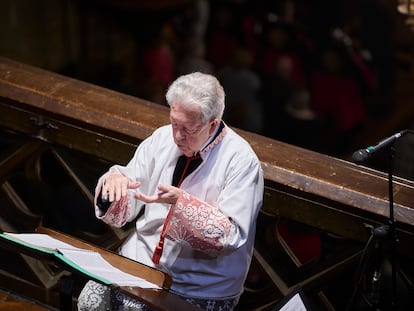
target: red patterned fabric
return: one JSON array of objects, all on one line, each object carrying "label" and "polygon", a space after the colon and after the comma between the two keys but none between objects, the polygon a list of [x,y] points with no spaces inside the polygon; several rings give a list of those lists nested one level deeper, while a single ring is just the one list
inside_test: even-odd
[{"label": "red patterned fabric", "polygon": [[131,211],[130,206],[131,203],[129,195],[121,197],[121,199],[112,203],[109,208],[105,215],[97,206],[97,199],[106,178],[109,174],[113,174],[115,172],[111,171],[101,177],[98,182],[95,190],[95,194],[94,203],[97,215],[101,219],[106,223],[119,228],[125,225],[128,220],[129,220]]},{"label": "red patterned fabric", "polygon": [[119,228],[125,225],[127,221],[129,218],[131,209],[129,207],[129,196],[124,196],[118,201],[113,203],[108,210],[103,220],[107,223],[111,225]]},{"label": "red patterned fabric", "polygon": [[[225,215],[216,207],[207,204],[199,200],[188,193],[184,192],[175,205],[172,206],[163,231],[163,235],[167,238],[174,241],[185,241],[193,248],[204,252],[213,255],[217,254],[223,247],[229,239],[234,228],[234,226],[226,215]],[[161,235],[161,240],[164,238]],[[160,252],[159,249],[155,251]]]}]

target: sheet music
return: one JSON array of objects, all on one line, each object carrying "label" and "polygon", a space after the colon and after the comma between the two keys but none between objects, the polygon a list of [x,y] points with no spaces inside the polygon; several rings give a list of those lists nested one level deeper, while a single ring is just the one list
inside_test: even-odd
[{"label": "sheet music", "polygon": [[282,307],[278,310],[281,311],[307,311],[307,309],[301,298],[299,294],[297,293]]},{"label": "sheet music", "polygon": [[75,247],[73,245],[63,242],[52,237],[46,234],[34,233],[13,233],[5,232],[6,235],[15,238],[16,240],[20,240],[28,244],[30,244],[36,247],[41,247],[52,250],[58,250],[61,248],[72,249],[76,249],[83,250]]},{"label": "sheet music", "polygon": [[56,239],[46,234],[28,233],[23,234],[5,233],[8,236],[34,246],[58,251],[66,258],[81,268],[89,272],[120,286],[137,286],[143,288],[159,288],[159,286],[140,278],[122,271],[113,266],[109,263],[97,252],[85,249],[74,247],[74,246]]}]

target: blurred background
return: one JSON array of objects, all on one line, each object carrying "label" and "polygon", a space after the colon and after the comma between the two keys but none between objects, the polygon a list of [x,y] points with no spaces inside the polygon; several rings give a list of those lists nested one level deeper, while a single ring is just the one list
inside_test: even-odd
[{"label": "blurred background", "polygon": [[[398,0],[202,0],[47,0],[2,0],[0,4],[0,55],[8,58],[165,105],[164,93],[169,84],[179,75],[194,71],[216,74],[226,90],[226,122],[233,126],[326,154],[349,160],[355,150],[366,147],[403,129],[414,128],[414,108],[411,102],[414,94],[414,33],[409,15],[400,13]],[[414,173],[414,144],[412,135],[406,135],[396,143],[396,174],[412,180]],[[381,156],[368,165],[382,169]]]},{"label": "blurred background", "polygon": [[[216,75],[226,90],[226,112],[224,118],[229,125],[352,162],[354,151],[370,146],[404,129],[414,130],[414,4],[411,0],[108,0],[0,0],[0,57],[4,57],[147,100],[165,106],[164,94],[170,83],[181,74],[200,71]],[[105,172],[110,163],[87,158],[82,154],[57,148],[33,155],[29,162],[7,176],[0,192],[2,228],[26,228],[42,218],[42,224],[106,247],[117,245],[123,238],[95,218],[91,207],[93,190],[98,176]],[[318,228],[291,221],[289,212],[284,222],[280,222],[279,216],[263,214],[259,219],[258,248],[272,267],[292,282],[316,272],[362,248],[361,241],[352,241],[319,229],[319,216],[313,217]],[[248,310],[249,303],[262,304],[275,297],[274,285],[263,281],[261,264],[253,263],[247,284],[249,289],[239,310]],[[406,184],[412,188],[414,177],[414,136],[409,133],[395,142],[394,173],[411,181]],[[353,287],[354,271],[346,272],[325,290],[339,311],[344,307]],[[11,274],[23,280],[32,278],[32,267],[19,257],[3,253],[0,280],[6,279]],[[294,238],[287,241],[305,254],[313,257],[304,268],[291,267],[290,257],[284,262],[285,249],[276,243],[283,234]],[[28,145],[27,138],[0,131],[1,152],[11,158],[18,147]],[[316,208],[315,203],[306,196],[303,204],[297,200],[295,188],[291,199],[280,195],[280,205]],[[366,165],[386,171],[388,162],[386,151],[377,153]],[[411,256],[401,260],[412,290],[414,272]],[[353,223],[338,220],[337,227],[355,228]],[[28,173],[36,169],[37,157],[43,174]],[[24,287],[26,293],[32,294],[31,287]],[[332,203],[322,200],[322,208]],[[18,287],[7,281],[9,289]],[[74,183],[72,176],[82,176]]]}]

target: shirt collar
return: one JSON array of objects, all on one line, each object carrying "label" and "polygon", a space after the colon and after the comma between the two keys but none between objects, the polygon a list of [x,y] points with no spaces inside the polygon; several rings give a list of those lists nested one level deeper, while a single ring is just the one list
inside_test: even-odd
[{"label": "shirt collar", "polygon": [[216,127],[213,133],[209,137],[205,143],[204,143],[200,149],[200,151],[196,153],[202,152],[203,150],[204,149],[210,144],[217,135],[217,134],[219,131],[221,127],[221,121]]},{"label": "shirt collar", "polygon": [[212,149],[214,145],[216,145],[222,138],[225,134],[225,128],[226,126],[224,122],[222,121],[220,121],[220,122],[213,133],[207,140],[198,153],[203,154]]}]

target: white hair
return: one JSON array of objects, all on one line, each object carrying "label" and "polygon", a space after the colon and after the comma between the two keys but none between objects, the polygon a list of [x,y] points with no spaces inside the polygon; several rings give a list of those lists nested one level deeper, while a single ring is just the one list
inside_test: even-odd
[{"label": "white hair", "polygon": [[198,72],[188,74],[184,75],[177,78],[170,86],[166,94],[166,98],[167,102],[170,106],[174,103],[178,103],[184,105],[198,105],[201,110],[201,117],[203,124],[216,118],[221,119],[223,115],[225,104],[225,94],[223,88],[217,78],[209,74]]}]

